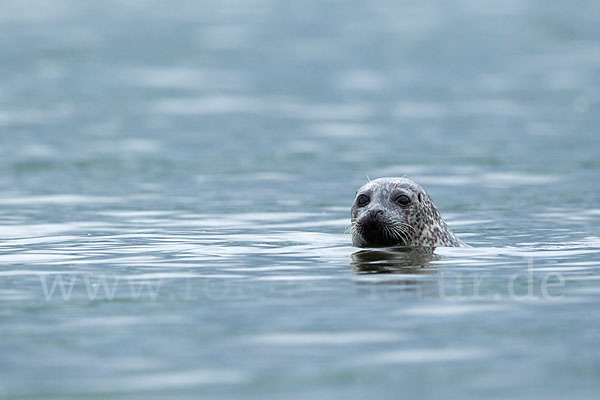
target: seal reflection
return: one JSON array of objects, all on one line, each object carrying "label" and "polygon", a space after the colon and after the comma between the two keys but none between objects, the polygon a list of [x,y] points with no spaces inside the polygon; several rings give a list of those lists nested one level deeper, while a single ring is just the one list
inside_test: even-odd
[{"label": "seal reflection", "polygon": [[351,255],[351,261],[350,265],[353,271],[360,274],[380,274],[384,273],[407,274],[438,274],[437,268],[429,268],[431,262],[442,259],[442,257],[434,253],[433,248],[423,247],[414,248],[404,247],[394,247],[396,248],[360,250]]}]

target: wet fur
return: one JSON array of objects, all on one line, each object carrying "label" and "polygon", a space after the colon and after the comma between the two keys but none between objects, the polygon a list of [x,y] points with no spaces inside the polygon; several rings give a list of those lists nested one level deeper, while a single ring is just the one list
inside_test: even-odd
[{"label": "wet fur", "polygon": [[[353,245],[359,247],[453,247],[466,246],[466,244],[456,237],[442,218],[430,197],[420,185],[407,178],[380,178],[367,183],[358,190],[351,212],[351,220],[350,231],[352,235]],[[408,206],[402,206],[396,203],[393,198],[399,195],[407,195],[411,201]],[[361,194],[369,196],[370,202],[361,208],[356,201]]]}]

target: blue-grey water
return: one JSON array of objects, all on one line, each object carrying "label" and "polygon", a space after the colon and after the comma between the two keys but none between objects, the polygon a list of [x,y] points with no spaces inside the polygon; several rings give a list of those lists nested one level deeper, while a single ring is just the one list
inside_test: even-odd
[{"label": "blue-grey water", "polygon": [[[4,0],[0,6],[0,398],[316,398],[596,398],[600,385],[600,5],[596,0],[398,1],[277,1],[273,0],[155,1]],[[471,248],[437,250],[438,258],[414,262],[403,253],[357,253],[345,231],[355,190],[370,178],[404,175],[423,184],[452,228]]]}]

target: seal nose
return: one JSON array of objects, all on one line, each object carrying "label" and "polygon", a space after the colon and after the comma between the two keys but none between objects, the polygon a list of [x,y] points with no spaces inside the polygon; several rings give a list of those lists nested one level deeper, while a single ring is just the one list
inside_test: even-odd
[{"label": "seal nose", "polygon": [[381,209],[374,209],[369,211],[369,220],[373,222],[377,221],[379,215],[383,214],[383,210]]}]

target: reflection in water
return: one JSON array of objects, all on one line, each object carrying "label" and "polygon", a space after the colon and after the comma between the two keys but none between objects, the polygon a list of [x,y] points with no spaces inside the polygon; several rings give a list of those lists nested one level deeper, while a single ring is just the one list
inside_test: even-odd
[{"label": "reflection in water", "polygon": [[425,247],[413,248],[400,247],[398,248],[392,248],[372,250],[362,250],[352,254],[351,268],[356,272],[363,274],[386,273],[413,274],[436,274],[438,269],[432,268],[428,268],[430,262],[442,259],[440,255],[435,254],[432,248],[423,248]]}]

